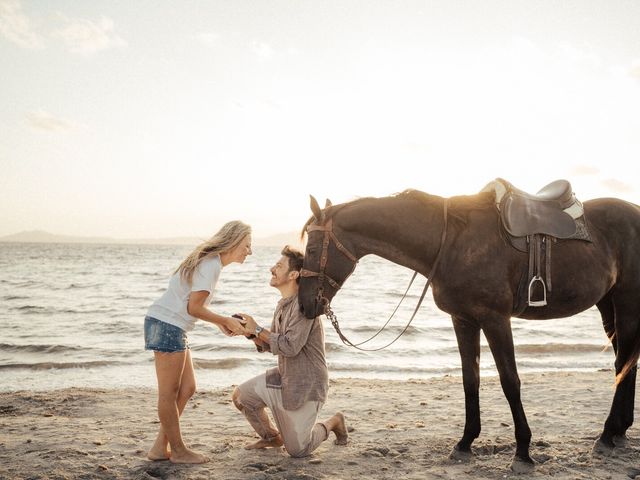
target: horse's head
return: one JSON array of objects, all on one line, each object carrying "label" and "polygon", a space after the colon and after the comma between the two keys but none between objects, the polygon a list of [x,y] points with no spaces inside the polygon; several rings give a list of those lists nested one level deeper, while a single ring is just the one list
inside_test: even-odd
[{"label": "horse's head", "polygon": [[311,319],[325,313],[332,299],[355,268],[357,259],[343,242],[348,245],[346,237],[339,240],[333,230],[341,231],[333,215],[330,202],[328,199],[324,209],[320,208],[315,198],[311,195],[311,208],[313,215],[305,226],[308,237],[303,267],[300,280],[298,298],[302,309],[306,317]]}]

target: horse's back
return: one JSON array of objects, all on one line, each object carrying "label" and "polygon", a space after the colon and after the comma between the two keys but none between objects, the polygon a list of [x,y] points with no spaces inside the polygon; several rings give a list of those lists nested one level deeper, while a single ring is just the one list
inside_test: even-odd
[{"label": "horse's back", "polygon": [[637,240],[640,239],[640,206],[627,201],[615,198],[599,198],[584,202],[585,216],[593,236],[599,232],[604,234],[609,237],[621,236],[621,240],[628,241],[634,240],[634,238],[629,238],[630,235]]}]

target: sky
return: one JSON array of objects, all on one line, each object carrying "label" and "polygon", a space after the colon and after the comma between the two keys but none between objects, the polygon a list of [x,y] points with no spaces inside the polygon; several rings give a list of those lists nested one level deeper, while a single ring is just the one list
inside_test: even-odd
[{"label": "sky", "polygon": [[251,224],[257,237],[300,229],[309,216],[309,194],[338,203],[364,196],[386,196],[411,187],[442,196],[472,194],[499,176],[532,193],[557,178],[568,178],[580,200],[613,195],[640,204],[640,1],[467,1],[293,0],[287,1],[201,0],[162,1],[0,0],[0,236],[27,230],[44,230],[59,234],[139,238],[212,235],[227,220],[240,219]]}]

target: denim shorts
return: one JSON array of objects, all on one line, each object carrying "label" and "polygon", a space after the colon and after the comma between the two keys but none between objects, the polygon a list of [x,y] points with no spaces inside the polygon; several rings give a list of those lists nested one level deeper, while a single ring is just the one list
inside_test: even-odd
[{"label": "denim shorts", "polygon": [[181,352],[189,349],[189,346],[186,332],[178,327],[148,316],[145,319],[144,327],[145,349],[164,353]]}]

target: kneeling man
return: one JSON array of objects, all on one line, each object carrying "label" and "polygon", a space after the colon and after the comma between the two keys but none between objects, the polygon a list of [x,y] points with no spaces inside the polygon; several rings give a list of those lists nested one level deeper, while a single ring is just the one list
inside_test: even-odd
[{"label": "kneeling man", "polygon": [[[325,359],[324,336],[323,326],[319,318],[309,320],[301,313],[297,299],[299,278],[304,258],[303,254],[289,247],[285,247],[279,260],[271,269],[270,285],[278,289],[282,297],[277,305],[270,329],[260,327],[250,315],[241,314],[246,321],[245,331],[256,333],[253,339],[259,352],[270,352],[278,357],[278,366],[238,386],[233,393],[233,403],[242,412],[261,439],[245,448],[251,449],[283,446],[292,457],[308,457],[333,431],[336,436],[335,444],[347,444],[348,436],[344,415],[339,412],[324,422],[316,423],[318,414],[327,397],[328,385],[328,372]],[[266,411],[267,406],[271,411],[277,426],[273,426]]]}]

